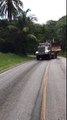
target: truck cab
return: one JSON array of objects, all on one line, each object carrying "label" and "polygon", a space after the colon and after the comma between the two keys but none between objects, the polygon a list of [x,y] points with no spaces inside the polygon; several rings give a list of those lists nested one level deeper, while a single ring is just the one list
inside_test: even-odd
[{"label": "truck cab", "polygon": [[40,43],[38,47],[38,51],[36,51],[36,54],[35,52],[37,60],[42,59],[49,58],[50,60],[51,56],[51,44],[49,43]]}]

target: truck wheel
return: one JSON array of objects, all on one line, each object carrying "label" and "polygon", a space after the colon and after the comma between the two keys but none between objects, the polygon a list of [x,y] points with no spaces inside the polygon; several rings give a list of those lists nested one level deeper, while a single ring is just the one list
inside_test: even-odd
[{"label": "truck wheel", "polygon": [[57,53],[55,53],[55,58],[57,58]]},{"label": "truck wheel", "polygon": [[51,59],[51,55],[49,53],[48,59],[50,60]]},{"label": "truck wheel", "polygon": [[38,57],[40,56],[35,57],[37,58],[37,60],[41,59]]}]

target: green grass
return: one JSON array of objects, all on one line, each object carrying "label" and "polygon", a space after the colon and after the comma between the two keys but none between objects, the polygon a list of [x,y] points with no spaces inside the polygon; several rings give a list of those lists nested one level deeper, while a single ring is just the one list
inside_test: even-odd
[{"label": "green grass", "polygon": [[58,55],[63,57],[67,57],[66,54],[67,56],[67,52],[65,51],[61,51],[61,53],[60,51]]},{"label": "green grass", "polygon": [[17,64],[28,61],[32,60],[34,58],[23,56],[24,57],[20,56],[16,55],[17,54],[7,53],[0,53],[0,72],[10,67],[12,67],[16,65]]}]

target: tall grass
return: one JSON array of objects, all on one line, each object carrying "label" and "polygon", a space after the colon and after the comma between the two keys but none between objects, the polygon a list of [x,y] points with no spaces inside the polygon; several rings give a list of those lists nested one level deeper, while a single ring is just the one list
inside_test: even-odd
[{"label": "tall grass", "polygon": [[0,53],[0,71],[1,71],[8,68],[13,66],[19,63],[20,63],[31,60],[33,59],[30,57],[22,56],[24,57],[20,56],[16,55],[17,54],[7,53]]}]

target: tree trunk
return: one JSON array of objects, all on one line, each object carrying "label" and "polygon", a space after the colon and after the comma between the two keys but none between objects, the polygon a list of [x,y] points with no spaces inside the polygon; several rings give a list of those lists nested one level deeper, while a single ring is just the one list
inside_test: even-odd
[{"label": "tree trunk", "polygon": [[11,0],[8,0],[8,18],[10,22],[12,19],[12,10],[11,6],[12,4]]}]

